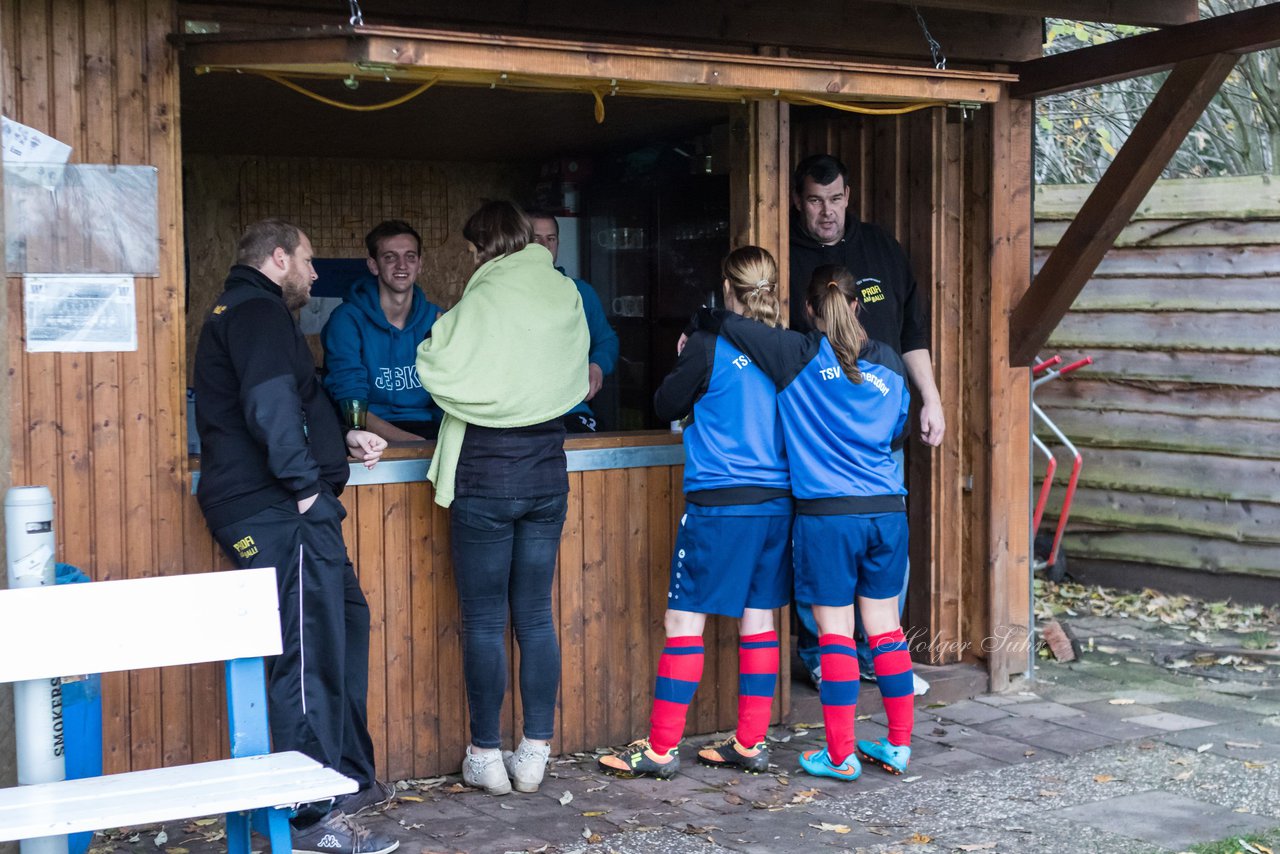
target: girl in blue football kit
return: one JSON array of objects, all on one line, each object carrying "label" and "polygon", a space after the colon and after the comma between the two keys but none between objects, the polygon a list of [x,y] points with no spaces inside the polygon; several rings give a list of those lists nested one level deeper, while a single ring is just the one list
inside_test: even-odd
[{"label": "girl in blue football kit", "polygon": [[[602,771],[669,778],[679,769],[678,745],[703,667],[703,632],[707,613],[740,618],[738,725],[734,736],[701,749],[699,759],[706,764],[758,772],[768,768],[769,753],[765,740],[779,664],[779,647],[772,611],[790,600],[791,574],[790,542],[792,509],[789,474],[773,382],[728,340],[706,331],[693,333],[684,345],[674,368],[655,394],[655,408],[662,421],[693,415],[684,431],[686,512],[682,517],[672,560],[665,625],[667,640],[658,665],[649,736],[599,760]],[[767,250],[750,245],[731,252],[722,263],[725,304],[752,324],[766,330],[780,323],[777,264]]]},{"label": "girl in blue football kit", "polygon": [[901,629],[897,602],[907,558],[905,495],[891,451],[904,431],[910,398],[902,359],[888,347],[869,339],[856,318],[858,289],[846,268],[827,264],[816,269],[808,285],[806,307],[816,329],[805,335],[721,312],[701,312],[696,326],[716,330],[775,382],[795,501],[793,538],[796,600],[812,604],[820,632],[821,687],[827,747],[802,754],[800,765],[811,774],[853,781],[861,772],[853,735],[860,675],[854,639],[854,602],[860,607],[888,720],[888,739],[856,742],[861,757],[900,775],[909,762],[914,699],[910,655]]}]

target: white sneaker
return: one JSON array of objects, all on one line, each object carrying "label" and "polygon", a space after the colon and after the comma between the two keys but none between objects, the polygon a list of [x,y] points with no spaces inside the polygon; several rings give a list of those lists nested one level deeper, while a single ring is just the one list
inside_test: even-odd
[{"label": "white sneaker", "polygon": [[510,793],[512,787],[499,750],[490,750],[479,753],[472,753],[469,745],[462,766],[463,781],[469,786],[484,789],[489,795],[504,795]]},{"label": "white sneaker", "polygon": [[537,792],[543,779],[549,758],[550,750],[549,744],[537,745],[523,738],[515,751],[503,751],[503,758],[506,771],[512,780],[517,791],[525,793]]},{"label": "white sneaker", "polygon": [[929,682],[917,674],[913,670],[913,680],[914,694],[917,696],[923,696],[929,691],[930,687]]}]

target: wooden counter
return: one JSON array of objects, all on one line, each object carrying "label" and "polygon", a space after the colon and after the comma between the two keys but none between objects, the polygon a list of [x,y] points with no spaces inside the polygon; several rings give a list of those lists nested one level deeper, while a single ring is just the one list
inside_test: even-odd
[{"label": "wooden counter", "polygon": [[[656,431],[576,437],[566,440],[570,493],[553,598],[562,652],[562,680],[554,753],[570,752],[623,743],[646,734],[656,664],[664,636],[662,624],[673,539],[682,508],[683,451],[679,434]],[[343,528],[347,546],[370,605],[372,622],[369,703],[369,723],[380,775],[396,780],[458,771],[468,735],[460,640],[461,626],[449,555],[448,511],[434,504],[425,474],[433,444],[393,446],[372,472],[353,465],[353,479],[341,499],[349,514]],[[689,717],[689,734],[733,728],[736,720],[737,662],[735,621],[714,617],[708,624],[705,674]],[[192,718],[221,714],[220,679],[192,679]],[[512,680],[504,717],[504,741],[520,731],[516,648],[510,640]],[[216,553],[192,497],[187,529],[188,553]],[[789,698],[789,639],[784,639],[779,696],[772,715],[777,722]],[[192,737],[223,731],[211,720],[192,726]]]}]

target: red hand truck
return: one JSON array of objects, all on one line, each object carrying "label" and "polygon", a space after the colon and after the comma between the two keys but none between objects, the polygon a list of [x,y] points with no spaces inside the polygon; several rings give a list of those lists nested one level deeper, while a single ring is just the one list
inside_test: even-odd
[{"label": "red hand truck", "polygon": [[1060,354],[1046,360],[1037,359],[1037,364],[1033,367],[1032,400],[1031,406],[1034,418],[1044,425],[1072,456],[1073,462],[1057,524],[1051,537],[1038,533],[1052,487],[1057,461],[1053,451],[1033,432],[1031,438],[1033,445],[1046,459],[1047,466],[1033,514],[1032,527],[1035,537],[1033,571],[1044,570],[1051,581],[1060,582],[1066,575],[1066,559],[1060,545],[1069,516],[1083,462],[1082,457],[1077,448],[1039,406],[1034,400],[1034,392],[1041,385],[1064,376],[1092,363],[1092,358],[1087,356],[1060,368],[1062,361]]}]

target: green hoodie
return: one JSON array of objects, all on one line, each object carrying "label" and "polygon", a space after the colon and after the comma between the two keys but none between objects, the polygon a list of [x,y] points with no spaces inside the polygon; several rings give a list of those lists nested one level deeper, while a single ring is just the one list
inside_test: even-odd
[{"label": "green hoodie", "polygon": [[435,488],[435,502],[446,507],[452,503],[456,468],[467,423],[493,428],[527,427],[560,417],[585,398],[588,390],[589,334],[579,293],[573,281],[554,269],[550,252],[539,244],[530,244],[520,251],[484,262],[472,275],[459,302],[436,321],[429,337],[418,346],[416,365],[421,382],[445,413],[428,475]]}]

